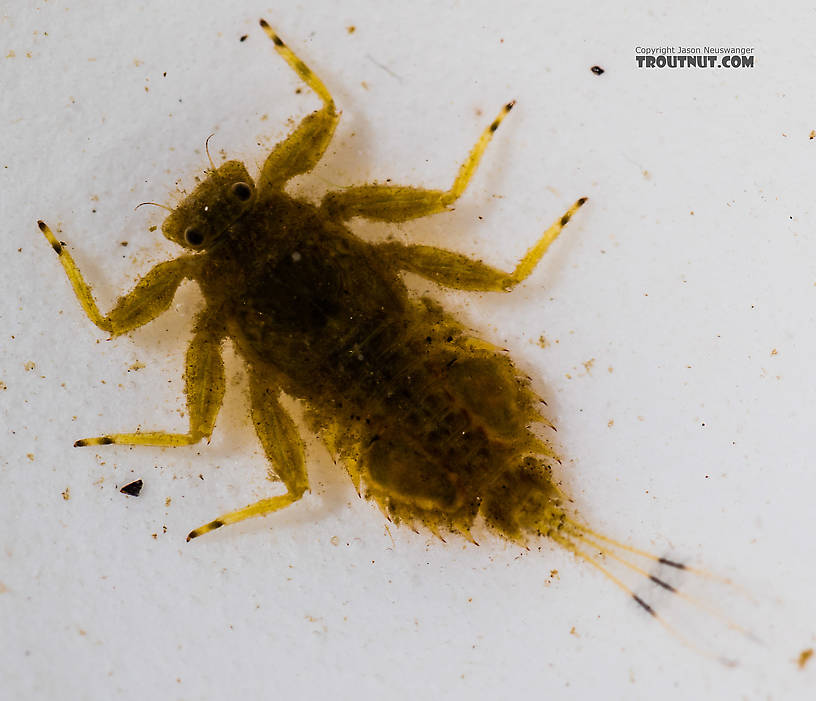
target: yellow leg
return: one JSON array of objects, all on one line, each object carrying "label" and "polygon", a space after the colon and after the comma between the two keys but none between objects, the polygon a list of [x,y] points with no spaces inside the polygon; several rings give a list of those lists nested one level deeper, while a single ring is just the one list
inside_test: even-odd
[{"label": "yellow leg", "polygon": [[515,104],[511,102],[504,106],[499,114],[483,132],[460,169],[450,189],[444,191],[402,186],[362,185],[326,194],[322,204],[324,209],[334,220],[345,221],[357,216],[373,220],[389,222],[400,222],[444,211],[462,195],[476,170],[486,148],[500,124]]},{"label": "yellow leg", "polygon": [[190,532],[187,536],[187,542],[221,527],[257,516],[264,516],[286,507],[300,498],[290,494],[285,494],[278,496],[264,499],[238,510],[224,514],[218,518]]},{"label": "yellow leg", "polygon": [[171,447],[189,445],[211,436],[217,415],[221,405],[226,387],[223,363],[220,353],[221,335],[208,325],[200,321],[193,339],[188,349],[186,360],[185,383],[190,428],[188,433],[182,434],[158,431],[116,434],[78,440],[74,445],[78,447],[98,445],[120,444]]},{"label": "yellow leg", "polygon": [[495,119],[483,132],[467,158],[460,168],[452,187],[442,195],[441,204],[445,206],[451,204],[460,197],[469,183],[484,153],[496,130],[515,104],[515,99],[505,105]]},{"label": "yellow leg", "polygon": [[261,172],[258,184],[261,189],[278,189],[293,176],[310,171],[319,161],[330,142],[339,119],[332,96],[322,82],[301,59],[294,54],[263,18],[259,24],[273,42],[277,52],[308,86],[320,97],[324,104],[324,108],[307,116],[290,136],[275,147],[267,158]]},{"label": "yellow leg", "polygon": [[192,433],[186,434],[177,434],[160,431],[151,431],[149,432],[109,434],[103,436],[80,439],[74,443],[74,447],[81,447],[116,444],[129,445],[138,445],[168,447],[176,447],[190,445],[199,441],[203,436]]},{"label": "yellow leg", "polygon": [[190,256],[181,257],[171,261],[159,264],[143,277],[131,292],[119,298],[113,310],[106,317],[100,313],[92,294],[90,286],[86,283],[73,258],[43,221],[39,221],[38,226],[57,254],[76,295],[83,309],[91,321],[99,328],[114,335],[121,334],[145,324],[154,319],[169,308],[175,293],[183,279],[195,276],[195,264]]},{"label": "yellow leg", "polygon": [[392,241],[377,247],[384,257],[390,257],[396,267],[412,272],[451,288],[472,291],[501,291],[508,292],[529,276],[550,246],[577,210],[586,202],[588,198],[581,198],[543,234],[539,240],[525,255],[513,271],[509,273],[499,270],[480,261],[475,261],[461,254],[429,246],[420,245],[406,246]]},{"label": "yellow leg", "polygon": [[541,259],[551,244],[557,237],[578,209],[586,203],[588,197],[582,197],[573,204],[564,215],[548,229],[544,233],[536,244],[530,248],[506,281],[506,289],[510,289],[517,284],[527,278]]},{"label": "yellow leg", "polygon": [[240,509],[225,514],[190,532],[187,537],[188,541],[223,526],[257,516],[265,516],[298,501],[308,488],[308,477],[306,472],[304,445],[298,433],[295,423],[278,401],[279,390],[269,388],[274,375],[262,367],[252,366],[250,374],[250,388],[253,422],[262,445],[275,473],[287,487],[287,494],[264,499]]},{"label": "yellow leg", "polygon": [[332,97],[322,82],[308,67],[307,65],[294,54],[265,20],[261,19],[259,23],[262,28],[269,38],[273,41],[276,50],[279,54],[286,62],[300,77],[324,102],[327,107],[333,108],[334,105]]}]

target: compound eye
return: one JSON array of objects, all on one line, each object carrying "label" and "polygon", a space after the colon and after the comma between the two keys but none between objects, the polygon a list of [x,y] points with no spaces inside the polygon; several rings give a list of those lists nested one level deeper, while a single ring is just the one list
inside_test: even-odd
[{"label": "compound eye", "polygon": [[239,200],[244,202],[251,198],[252,192],[251,188],[246,182],[236,182],[231,187],[232,194]]},{"label": "compound eye", "polygon": [[196,247],[200,246],[204,241],[204,235],[195,227],[189,227],[185,230],[184,235],[185,240],[190,246]]}]

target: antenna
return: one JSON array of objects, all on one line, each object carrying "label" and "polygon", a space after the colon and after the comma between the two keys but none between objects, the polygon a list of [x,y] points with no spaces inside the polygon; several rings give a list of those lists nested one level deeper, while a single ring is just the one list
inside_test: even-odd
[{"label": "antenna", "polygon": [[134,211],[138,209],[140,207],[144,205],[150,205],[159,207],[167,210],[171,212],[175,211],[171,208],[167,206],[158,203],[152,202],[144,202],[137,205],[134,209]]},{"label": "antenna", "polygon": [[212,170],[215,171],[216,167],[210,155],[208,147],[209,140],[216,134],[212,132],[207,138],[205,142],[205,150],[207,154]]}]

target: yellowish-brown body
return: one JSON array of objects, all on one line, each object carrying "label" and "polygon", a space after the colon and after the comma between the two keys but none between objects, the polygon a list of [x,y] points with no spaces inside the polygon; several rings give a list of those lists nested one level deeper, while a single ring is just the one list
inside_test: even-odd
[{"label": "yellowish-brown body", "polygon": [[191,252],[156,267],[104,317],[97,308],[90,290],[67,251],[42,221],[40,227],[58,254],[83,308],[95,324],[113,334],[124,333],[153,319],[167,309],[180,282],[187,277],[199,283],[206,303],[196,322],[186,361],[185,381],[190,427],[184,435],[161,431],[113,434],[77,441],[77,446],[107,444],[188,445],[211,435],[226,386],[220,346],[229,337],[249,368],[253,422],[272,467],[288,492],[226,514],[191,532],[188,539],[244,518],[270,513],[299,499],[309,486],[302,440],[293,421],[278,401],[281,391],[306,403],[309,422],[348,470],[358,490],[363,489],[393,520],[422,523],[437,533],[447,529],[467,535],[478,514],[503,535],[517,540],[534,533],[555,536],[568,523],[550,475],[551,448],[529,429],[541,420],[536,399],[507,356],[470,334],[431,300],[411,298],[400,276],[409,270],[456,289],[507,292],[529,275],[550,244],[585,200],[578,200],[533,246],[513,272],[506,273],[447,250],[394,243],[371,244],[353,235],[346,223],[356,216],[391,223],[442,212],[463,192],[493,134],[514,103],[509,103],[483,133],[448,191],[368,184],[328,193],[319,205],[296,199],[283,190],[289,178],[312,169],[331,140],[338,118],[332,98],[321,82],[262,21],[279,54],[321,98],[325,106],[312,114],[268,156],[256,184],[241,163],[231,160],[216,168],[165,220],[162,233]]},{"label": "yellowish-brown body", "polygon": [[[356,217],[391,223],[444,212],[464,191],[496,129],[515,103],[508,103],[478,139],[448,191],[370,184],[328,193],[318,205],[293,198],[283,189],[290,178],[313,169],[330,143],[339,115],[325,86],[262,19],[261,25],[282,57],[321,99],[324,107],[308,116],[267,158],[256,183],[238,160],[213,165],[204,181],[171,211],[161,227],[165,236],[188,250],[188,254],[155,266],[106,316],[99,312],[90,289],[65,247],[42,220],[38,225],[57,254],[85,313],[99,328],[113,335],[125,333],[158,317],[168,308],[182,279],[196,280],[206,302],[196,321],[186,358],[185,383],[189,429],[185,434],[156,431],[111,434],[77,441],[76,446],[111,444],[178,446],[193,444],[212,435],[226,386],[220,345],[230,338],[248,367],[252,420],[273,472],[285,485],[287,492],[227,513],[190,532],[189,540],[231,523],[271,513],[298,501],[309,488],[304,445],[295,424],[278,400],[282,392],[303,402],[309,424],[348,471],[358,491],[375,500],[392,521],[425,526],[438,535],[450,530],[473,540],[470,529],[478,516],[502,536],[522,543],[532,536],[547,536],[605,574],[647,612],[687,644],[697,647],[664,620],[650,604],[608,567],[610,562],[708,613],[711,609],[643,566],[681,570],[708,577],[707,573],[609,539],[570,516],[551,474],[552,448],[530,428],[544,422],[536,396],[505,354],[473,336],[433,301],[411,297],[400,276],[406,270],[458,290],[508,292],[525,279],[586,198],[581,198],[545,232],[509,274],[450,251],[421,245],[371,244],[354,235],[347,224]],[[746,632],[723,617],[728,627]]]}]

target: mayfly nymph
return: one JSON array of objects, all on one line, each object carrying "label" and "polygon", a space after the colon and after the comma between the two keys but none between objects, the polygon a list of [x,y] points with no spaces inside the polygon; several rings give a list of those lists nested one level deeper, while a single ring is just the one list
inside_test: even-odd
[{"label": "mayfly nymph", "polygon": [[163,220],[162,234],[185,249],[187,254],[155,266],[103,316],[72,257],[44,222],[38,224],[58,256],[87,316],[103,331],[118,336],[150,322],[167,310],[181,281],[189,278],[199,284],[206,305],[197,317],[186,357],[184,378],[189,430],[185,433],[138,431],[77,440],[75,446],[123,445],[184,446],[211,437],[226,388],[221,344],[229,338],[248,368],[252,420],[269,462],[287,491],[222,515],[188,533],[188,540],[244,519],[271,514],[298,501],[309,488],[303,441],[294,422],[279,401],[282,392],[302,402],[308,423],[345,467],[358,492],[373,500],[393,522],[423,526],[435,534],[456,533],[474,542],[470,529],[478,517],[499,536],[520,543],[546,536],[602,571],[654,617],[655,610],[597,560],[611,558],[671,592],[674,587],[626,558],[633,555],[670,568],[686,569],[685,565],[623,545],[588,528],[572,516],[551,471],[557,457],[550,444],[530,430],[531,425],[545,423],[541,402],[505,353],[475,336],[430,298],[412,298],[400,275],[405,270],[457,290],[507,292],[526,279],[586,198],[579,198],[538,240],[509,274],[457,253],[425,245],[366,242],[351,232],[347,222],[357,217],[383,222],[401,222],[446,211],[466,189],[490,140],[515,103],[510,101],[481,135],[447,191],[368,183],[330,192],[316,205],[285,193],[288,180],[313,169],[329,146],[339,118],[333,99],[321,80],[295,55],[264,20],[259,23],[282,58],[322,101],[322,107],[309,115],[268,155],[255,182],[241,162],[231,160],[210,168],[205,179]]}]

